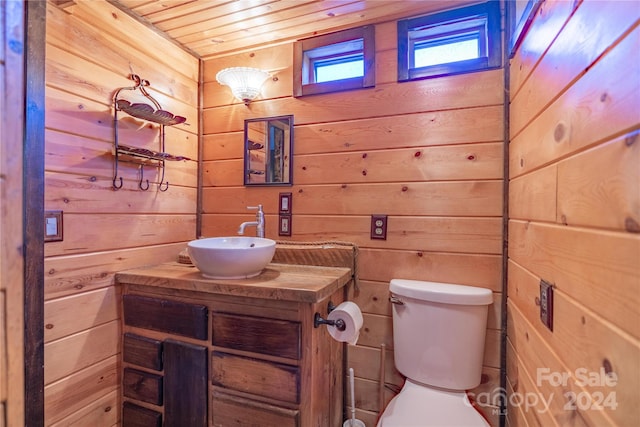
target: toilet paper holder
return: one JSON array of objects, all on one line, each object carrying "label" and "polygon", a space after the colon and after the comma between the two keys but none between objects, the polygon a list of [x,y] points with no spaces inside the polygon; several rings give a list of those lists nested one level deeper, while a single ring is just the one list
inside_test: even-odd
[{"label": "toilet paper holder", "polygon": [[[314,316],[314,328],[318,328],[322,325],[328,325],[336,327],[340,331],[345,331],[346,327],[344,320],[340,319],[332,320],[324,319],[320,313],[316,312]],[[331,313],[336,307],[330,300],[327,307],[327,314]]]}]

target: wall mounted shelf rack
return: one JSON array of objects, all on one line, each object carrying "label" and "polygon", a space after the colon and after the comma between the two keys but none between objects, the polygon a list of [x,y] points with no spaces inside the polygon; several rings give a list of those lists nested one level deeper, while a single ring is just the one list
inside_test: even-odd
[{"label": "wall mounted shelf rack", "polygon": [[[165,179],[165,161],[176,161],[191,160],[187,157],[171,155],[165,152],[165,126],[171,126],[187,122],[185,117],[175,115],[163,109],[159,103],[145,88],[151,85],[148,80],[142,79],[137,74],[133,74],[129,77],[134,81],[134,86],[122,87],[117,89],[114,95],[114,145],[113,149],[114,165],[113,188],[117,190],[123,187],[123,178],[118,175],[119,161],[139,164],[140,174],[139,188],[144,191],[149,189],[149,180],[144,178],[144,166],[151,166],[159,169],[161,179],[158,183],[158,191],[167,191],[169,184]],[[118,115],[120,111],[133,117],[159,125],[159,134],[158,139],[159,151],[143,148],[139,148],[121,144],[119,140],[119,124]],[[123,91],[139,91],[152,105],[145,103],[132,103],[128,100],[121,97]]]}]

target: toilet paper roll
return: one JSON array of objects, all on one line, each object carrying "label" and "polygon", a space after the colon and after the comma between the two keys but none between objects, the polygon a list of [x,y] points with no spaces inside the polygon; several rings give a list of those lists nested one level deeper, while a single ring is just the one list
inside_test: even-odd
[{"label": "toilet paper roll", "polygon": [[360,330],[363,324],[363,317],[360,309],[357,304],[347,301],[340,304],[328,315],[327,319],[334,321],[340,319],[345,322],[345,331],[340,331],[336,326],[328,326],[328,333],[336,340],[342,342],[346,342],[350,344],[355,345],[358,339]]}]

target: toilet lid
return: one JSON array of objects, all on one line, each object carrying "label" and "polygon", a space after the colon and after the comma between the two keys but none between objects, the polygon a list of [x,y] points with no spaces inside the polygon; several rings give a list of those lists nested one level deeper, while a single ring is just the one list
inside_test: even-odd
[{"label": "toilet lid", "polygon": [[465,392],[453,392],[435,389],[419,385],[407,380],[402,390],[389,404],[385,409],[376,427],[424,427],[435,426],[442,427],[446,426],[467,427],[491,427],[480,413],[471,405]]}]

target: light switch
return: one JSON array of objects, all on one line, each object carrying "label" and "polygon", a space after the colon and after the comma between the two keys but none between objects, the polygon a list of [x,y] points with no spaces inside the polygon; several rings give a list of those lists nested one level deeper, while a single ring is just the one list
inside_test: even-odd
[{"label": "light switch", "polygon": [[63,211],[45,211],[44,220],[44,238],[45,242],[54,241],[63,241]]},{"label": "light switch", "polygon": [[56,217],[48,217],[47,219],[46,217],[45,235],[49,237],[50,236],[56,236],[58,233],[58,222]]},{"label": "light switch", "polygon": [[291,236],[291,220],[292,218],[290,214],[280,214],[279,217],[279,230],[278,232],[279,236]]},{"label": "light switch", "polygon": [[292,212],[292,194],[293,193],[290,192],[286,193],[279,193],[279,213],[282,214],[291,214]]}]

